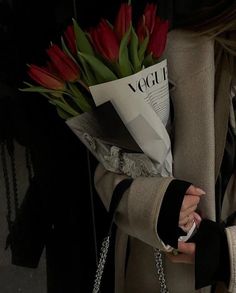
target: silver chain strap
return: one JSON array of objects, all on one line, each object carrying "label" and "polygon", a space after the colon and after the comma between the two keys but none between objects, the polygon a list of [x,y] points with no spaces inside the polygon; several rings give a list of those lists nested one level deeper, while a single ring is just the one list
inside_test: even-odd
[{"label": "silver chain strap", "polygon": [[160,284],[160,293],[169,293],[169,291],[167,287],[166,282],[164,270],[163,265],[163,260],[161,251],[159,249],[155,249],[154,251],[155,263],[157,270],[158,277]]},{"label": "silver chain strap", "polygon": [[102,245],[99,259],[98,266],[96,272],[95,278],[94,285],[92,293],[98,293],[100,289],[101,281],[104,270],[105,265],[108,253],[108,251],[110,243],[110,236],[108,236],[103,240]]},{"label": "silver chain strap", "polygon": [[[103,239],[100,255],[98,264],[95,277],[94,285],[92,293],[98,293],[100,289],[101,283],[102,278],[106,261],[110,244],[110,235]],[[160,293],[169,293],[169,291],[167,287],[166,282],[163,265],[162,253],[159,249],[155,249],[154,252],[155,263],[157,270],[158,277],[160,284]]]}]

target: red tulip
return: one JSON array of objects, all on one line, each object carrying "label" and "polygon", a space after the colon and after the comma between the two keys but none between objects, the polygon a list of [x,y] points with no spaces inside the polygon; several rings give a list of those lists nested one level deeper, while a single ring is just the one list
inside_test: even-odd
[{"label": "red tulip", "polygon": [[52,45],[47,51],[47,53],[51,60],[60,77],[64,80],[70,82],[72,82],[77,81],[80,75],[80,71],[78,65],[65,53],[56,45]]},{"label": "red tulip", "polygon": [[138,23],[137,30],[137,34],[140,42],[142,42],[148,34],[150,36],[152,33],[154,28],[156,16],[157,9],[157,5],[153,4],[147,4],[145,8],[144,13],[140,19]]},{"label": "red tulip", "polygon": [[77,50],[75,38],[74,26],[73,25],[69,25],[71,26],[68,26],[64,34],[65,38],[66,38],[67,44],[70,50],[75,57],[77,54]]},{"label": "red tulip", "polygon": [[35,81],[42,86],[49,89],[58,90],[62,90],[65,88],[65,84],[64,81],[59,78],[55,75],[54,75],[49,71],[41,67],[34,65],[30,65],[28,72],[29,76]]},{"label": "red tulip", "polygon": [[143,15],[142,18],[141,17],[138,23],[137,29],[136,30],[138,38],[140,43],[142,43],[148,34],[147,27],[146,29],[145,22],[145,18]]},{"label": "red tulip", "polygon": [[90,29],[89,33],[90,33],[91,40],[95,48],[99,54],[106,59],[114,62],[118,60],[119,56],[119,43],[116,35],[106,20],[102,19],[98,26],[94,28]]},{"label": "red tulip", "polygon": [[59,75],[57,70],[52,62],[48,61],[47,60],[47,64],[43,67],[42,68],[49,72],[53,75],[57,76]]},{"label": "red tulip", "polygon": [[144,11],[145,26],[147,27],[149,34],[152,34],[154,27],[156,18],[157,6],[158,5],[152,4],[147,4]]},{"label": "red tulip", "polygon": [[151,35],[147,50],[148,50],[148,52],[152,54],[154,58],[159,58],[162,54],[165,48],[167,39],[167,35],[169,27],[169,22],[166,20],[162,20],[158,17],[157,16],[154,27],[153,32]]},{"label": "red tulip", "polygon": [[130,4],[126,3],[122,3],[119,11],[115,21],[114,30],[120,41],[122,39],[125,34],[128,30],[131,24],[132,18],[132,7]]}]

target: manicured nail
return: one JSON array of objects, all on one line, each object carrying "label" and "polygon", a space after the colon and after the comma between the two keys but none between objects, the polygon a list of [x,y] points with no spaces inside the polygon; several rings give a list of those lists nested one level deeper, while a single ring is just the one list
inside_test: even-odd
[{"label": "manicured nail", "polygon": [[199,188],[196,188],[196,191],[201,194],[204,195],[206,194],[206,192]]},{"label": "manicured nail", "polygon": [[199,222],[201,222],[202,219],[199,214],[195,213],[194,215],[195,219]]}]

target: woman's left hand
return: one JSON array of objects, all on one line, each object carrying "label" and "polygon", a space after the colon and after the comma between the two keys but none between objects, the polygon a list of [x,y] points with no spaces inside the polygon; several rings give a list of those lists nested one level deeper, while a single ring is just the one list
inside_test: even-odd
[{"label": "woman's left hand", "polygon": [[166,254],[168,258],[169,258],[171,262],[176,263],[194,264],[195,262],[195,251],[196,247],[195,243],[188,243],[180,241],[179,240],[178,245],[177,255],[173,255],[172,253],[168,253]]}]

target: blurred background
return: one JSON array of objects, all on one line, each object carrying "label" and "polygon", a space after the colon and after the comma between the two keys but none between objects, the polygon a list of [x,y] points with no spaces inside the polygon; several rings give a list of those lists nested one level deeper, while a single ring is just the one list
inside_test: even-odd
[{"label": "blurred background", "polygon": [[0,147],[0,292],[5,293],[46,293],[91,292],[96,267],[98,248],[106,232],[105,222],[106,214],[92,186],[93,172],[97,162],[89,155],[86,149],[58,116],[54,108],[48,102],[38,95],[23,94],[18,90],[27,78],[26,74],[27,68],[26,64],[35,63],[40,65],[44,61],[46,49],[51,41],[58,42],[60,36],[73,17],[81,16],[81,25],[85,26],[99,18],[99,12],[96,17],[91,19],[88,9],[88,2],[79,6],[79,1],[67,0],[0,0]]}]

